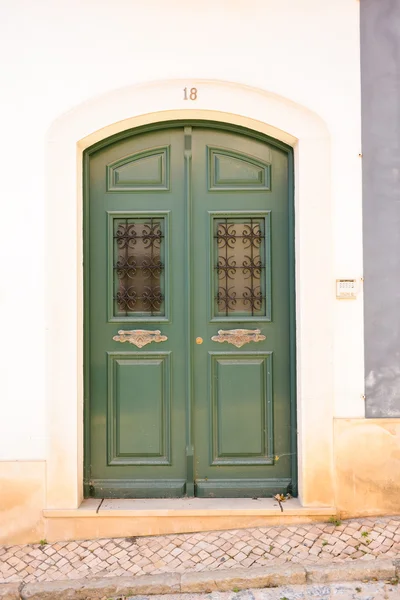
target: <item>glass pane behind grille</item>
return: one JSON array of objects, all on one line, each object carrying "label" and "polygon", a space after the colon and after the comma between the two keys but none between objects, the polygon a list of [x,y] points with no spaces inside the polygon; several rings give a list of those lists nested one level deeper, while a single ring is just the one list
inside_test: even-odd
[{"label": "glass pane behind grille", "polygon": [[164,291],[165,285],[164,238],[165,223],[164,218],[156,217],[154,218],[142,218],[114,219],[113,235],[114,239],[114,255],[113,268],[114,290],[114,316],[165,316],[165,304]]},{"label": "glass pane behind grille", "polygon": [[267,315],[266,298],[266,255],[265,232],[265,217],[245,217],[231,218],[215,218],[213,230],[214,240],[214,255],[215,259],[214,270],[215,291],[214,300],[215,305],[214,312],[215,316],[223,316],[230,317],[242,316],[246,317],[253,316],[263,317]]}]

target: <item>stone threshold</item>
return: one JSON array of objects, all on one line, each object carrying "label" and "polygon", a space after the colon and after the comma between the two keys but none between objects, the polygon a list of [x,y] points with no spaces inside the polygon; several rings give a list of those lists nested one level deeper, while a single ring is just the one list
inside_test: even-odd
[{"label": "stone threshold", "polygon": [[281,512],[278,502],[272,498],[254,499],[216,499],[184,498],[180,499],[115,499],[109,500],[87,499],[76,509],[47,509],[43,511],[45,535],[48,541],[58,541],[162,535],[240,529],[278,525],[290,525],[326,521],[337,513],[335,507],[303,507],[297,499],[291,499],[283,503]]},{"label": "stone threshold", "polygon": [[96,518],[137,517],[243,517],[247,516],[282,517],[324,517],[335,516],[337,512],[334,507],[309,507],[301,505],[299,498],[293,498],[282,503],[282,511],[277,501],[272,498],[251,499],[247,498],[218,498],[214,499],[192,498],[172,499],[85,499],[77,509],[44,509],[43,516],[48,519],[57,518]]}]

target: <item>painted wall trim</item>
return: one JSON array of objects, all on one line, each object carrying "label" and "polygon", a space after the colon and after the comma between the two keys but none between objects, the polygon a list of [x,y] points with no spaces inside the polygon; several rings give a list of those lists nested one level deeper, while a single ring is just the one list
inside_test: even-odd
[{"label": "painted wall trim", "polygon": [[[331,211],[330,159],[330,135],[321,117],[304,107],[265,91],[227,82],[198,80],[190,84],[200,90],[195,109],[188,109],[181,93],[187,82],[177,80],[156,82],[122,89],[93,100],[60,117],[49,130],[47,138],[47,197],[46,202],[47,224],[46,242],[47,302],[47,421],[48,427],[46,508],[72,509],[78,507],[83,497],[83,315],[82,234],[82,156],[85,149],[102,139],[126,129],[160,121],[179,119],[206,119],[239,125],[269,135],[293,147],[295,162],[295,217],[297,356],[299,487],[302,504],[312,506],[332,506],[334,502],[333,467],[333,364],[334,358],[333,301],[333,241]],[[59,243],[59,223],[63,224],[63,244]],[[318,294],[315,294],[315,281],[319,282]]]}]

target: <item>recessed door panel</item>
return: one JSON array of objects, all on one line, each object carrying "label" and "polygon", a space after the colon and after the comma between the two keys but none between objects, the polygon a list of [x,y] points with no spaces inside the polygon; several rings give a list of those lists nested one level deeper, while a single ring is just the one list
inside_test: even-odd
[{"label": "recessed door panel", "polygon": [[[269,190],[271,183],[271,166],[268,162],[264,162],[254,157],[227,149],[208,147],[208,152],[210,183],[210,191],[221,190],[245,190],[262,189]],[[268,149],[264,149],[264,154],[265,160],[270,160]]]},{"label": "recessed door panel", "polygon": [[170,166],[169,161],[170,147],[163,148],[155,148],[124,157],[108,165],[107,166],[107,179],[108,191],[142,191],[162,189],[167,190],[169,186]]},{"label": "recessed door panel", "polygon": [[273,463],[272,417],[273,411],[271,354],[262,355],[247,353],[227,353],[225,354],[211,354],[210,382],[212,409],[212,451],[212,465],[223,465],[227,466],[269,464]]},{"label": "recessed door panel", "polygon": [[109,465],[170,465],[170,367],[169,354],[156,354],[150,353],[136,354],[128,352],[124,354],[109,354],[108,383],[108,429]]}]

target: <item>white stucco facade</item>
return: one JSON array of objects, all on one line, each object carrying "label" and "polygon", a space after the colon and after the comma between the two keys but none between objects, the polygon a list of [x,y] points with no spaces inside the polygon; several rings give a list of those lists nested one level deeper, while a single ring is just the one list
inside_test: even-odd
[{"label": "white stucco facade", "polygon": [[[12,511],[16,490],[26,489],[26,503],[34,516],[20,530],[11,528],[7,535],[33,539],[41,528],[43,509],[77,509],[82,498],[82,336],[82,150],[111,134],[138,125],[177,118],[206,118],[244,125],[282,140],[294,147],[295,173],[297,328],[297,382],[299,409],[299,476],[301,501],[308,506],[335,506],[334,419],[364,419],[361,170],[359,43],[359,3],[347,0],[325,3],[316,0],[257,0],[193,4],[181,2],[76,1],[20,0],[0,9],[3,74],[1,81],[1,163],[4,169],[1,250],[1,337],[4,345],[1,365],[0,476],[12,490],[3,512]],[[335,278],[355,278],[360,282],[357,300],[339,302],[335,296]],[[198,88],[197,101],[184,100],[183,87]],[[35,484],[25,486],[27,471]]]}]

